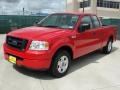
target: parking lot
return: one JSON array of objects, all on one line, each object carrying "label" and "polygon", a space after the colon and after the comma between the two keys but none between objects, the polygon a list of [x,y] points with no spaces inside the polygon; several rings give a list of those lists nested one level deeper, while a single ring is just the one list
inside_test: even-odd
[{"label": "parking lot", "polygon": [[0,35],[0,90],[120,90],[120,41],[117,41],[114,45],[114,47],[112,53],[108,55],[103,54],[98,51],[82,57],[73,62],[70,69],[69,74],[62,78],[58,78],[58,79],[53,77],[46,72],[34,71],[28,70],[21,68],[19,68],[8,62],[3,58],[3,50],[2,46],[4,41],[5,41],[5,35]]}]

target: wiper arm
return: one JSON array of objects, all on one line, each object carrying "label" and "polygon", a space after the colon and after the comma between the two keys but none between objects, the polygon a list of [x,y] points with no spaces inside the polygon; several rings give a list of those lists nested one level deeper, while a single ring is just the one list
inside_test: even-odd
[{"label": "wiper arm", "polygon": [[47,25],[49,26],[43,26],[46,27],[51,27],[58,28],[62,28],[58,26]]},{"label": "wiper arm", "polygon": [[56,28],[62,28],[59,26],[49,25],[43,26],[45,25],[36,25],[39,27],[49,27],[53,28],[51,27]]}]

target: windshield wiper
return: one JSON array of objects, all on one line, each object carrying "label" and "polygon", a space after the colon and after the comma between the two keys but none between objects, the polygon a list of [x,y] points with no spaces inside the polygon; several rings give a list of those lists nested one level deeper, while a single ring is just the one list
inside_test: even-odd
[{"label": "windshield wiper", "polygon": [[43,26],[45,25],[36,25],[39,27],[45,27],[56,28],[63,28],[59,26],[49,25]]},{"label": "windshield wiper", "polygon": [[51,27],[56,28],[60,28],[62,27],[51,25],[47,25],[49,26],[42,26],[45,27],[50,27],[53,28]]}]

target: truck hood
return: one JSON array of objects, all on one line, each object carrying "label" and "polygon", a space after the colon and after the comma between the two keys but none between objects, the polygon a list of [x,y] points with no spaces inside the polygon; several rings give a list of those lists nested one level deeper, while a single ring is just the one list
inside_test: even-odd
[{"label": "truck hood", "polygon": [[67,31],[73,31],[71,30],[66,30],[55,28],[49,28],[41,27],[37,27],[33,26],[35,27],[29,27],[16,30],[9,33],[8,36],[13,36],[14,37],[26,39],[31,40],[40,40],[44,39],[45,40],[53,37],[63,35],[61,36],[65,35],[67,35],[65,34],[69,32]]}]

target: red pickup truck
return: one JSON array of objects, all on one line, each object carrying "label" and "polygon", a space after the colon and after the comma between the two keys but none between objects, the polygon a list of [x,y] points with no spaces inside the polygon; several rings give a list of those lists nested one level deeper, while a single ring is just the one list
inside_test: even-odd
[{"label": "red pickup truck", "polygon": [[53,75],[57,77],[61,77],[65,75],[70,67],[71,61],[79,57],[87,54],[96,50],[101,49],[105,54],[109,54],[112,50],[112,45],[115,40],[116,42],[116,27],[114,26],[102,26],[101,22],[97,16],[93,14],[72,13],[56,13],[48,16],[41,21],[35,26],[24,28],[8,33],[6,37],[6,41],[4,44],[4,53],[5,59],[12,63],[17,65],[18,66],[36,70],[49,70]]}]

